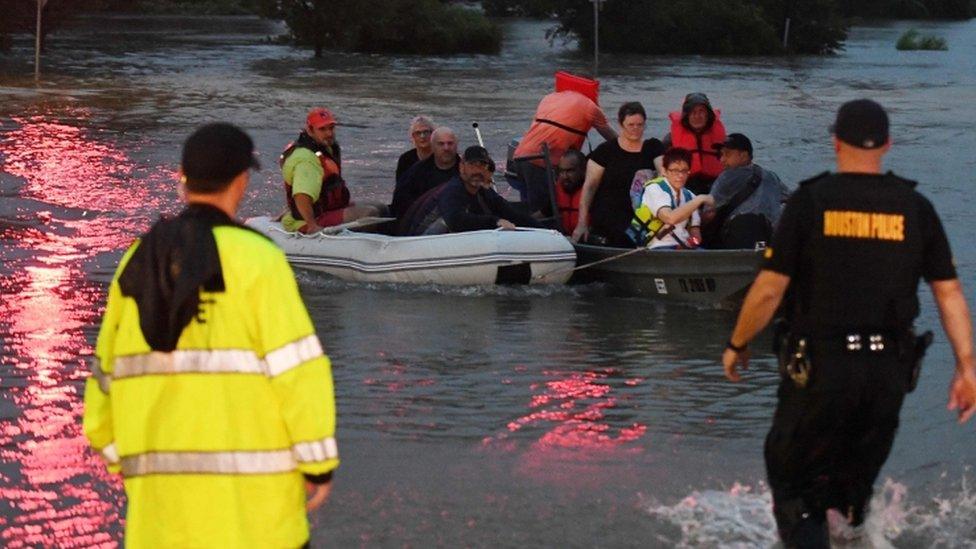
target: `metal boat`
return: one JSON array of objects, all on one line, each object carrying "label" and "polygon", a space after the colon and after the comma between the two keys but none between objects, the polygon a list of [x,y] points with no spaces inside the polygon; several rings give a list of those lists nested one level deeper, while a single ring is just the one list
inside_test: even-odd
[{"label": "metal boat", "polygon": [[577,282],[600,281],[608,283],[623,293],[673,302],[684,302],[698,305],[731,307],[741,302],[757,272],[762,258],[762,250],[660,250],[640,249],[634,250],[585,244],[575,244],[579,266],[594,265],[577,271],[573,280]]}]

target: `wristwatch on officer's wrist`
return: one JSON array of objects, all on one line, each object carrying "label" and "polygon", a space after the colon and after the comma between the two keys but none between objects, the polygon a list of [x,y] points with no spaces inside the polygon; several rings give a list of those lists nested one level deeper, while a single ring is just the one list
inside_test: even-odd
[{"label": "wristwatch on officer's wrist", "polygon": [[733,352],[740,353],[746,351],[748,348],[748,343],[742,344],[744,345],[738,346],[734,345],[731,339],[727,340],[726,348],[735,351]]}]

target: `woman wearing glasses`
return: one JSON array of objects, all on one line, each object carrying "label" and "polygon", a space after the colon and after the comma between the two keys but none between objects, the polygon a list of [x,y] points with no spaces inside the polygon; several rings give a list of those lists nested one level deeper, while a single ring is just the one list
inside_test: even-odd
[{"label": "woman wearing glasses", "polygon": [[643,138],[646,121],[646,111],[639,102],[629,102],[622,105],[618,111],[619,137],[601,144],[589,156],[579,209],[579,219],[572,236],[573,241],[629,248],[632,244],[626,233],[634,212],[630,196],[630,186],[636,172],[642,169],[651,169],[655,167],[654,160],[663,153],[663,146],[657,138],[645,142]]},{"label": "woman wearing glasses", "polygon": [[396,179],[399,180],[402,174],[416,163],[431,156],[432,152],[431,136],[434,128],[434,123],[428,117],[420,115],[413,118],[409,131],[409,136],[415,147],[403,153],[399,158],[396,170]]}]

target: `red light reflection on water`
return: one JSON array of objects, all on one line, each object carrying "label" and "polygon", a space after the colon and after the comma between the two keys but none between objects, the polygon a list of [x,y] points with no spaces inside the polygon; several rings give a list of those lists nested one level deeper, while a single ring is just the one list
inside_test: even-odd
[{"label": "red light reflection on water", "polygon": [[85,129],[48,120],[40,116],[27,119],[13,118],[19,128],[9,132],[0,147],[6,158],[3,169],[28,181],[22,194],[60,206],[100,211],[119,212],[133,209],[134,203],[147,206],[140,201],[146,196],[133,196],[134,188],[126,188],[127,181],[133,172],[133,166],[125,153],[110,144],[91,139]]},{"label": "red light reflection on water", "polygon": [[[579,485],[584,479],[598,484],[597,473],[600,461],[643,451],[642,447],[632,444],[646,435],[646,425],[638,423],[615,427],[607,417],[608,411],[618,407],[618,398],[613,395],[615,389],[609,382],[612,371],[563,372],[559,371],[544,371],[544,375],[557,378],[529,387],[537,392],[529,401],[530,412],[508,423],[505,432],[482,441],[487,446],[516,450],[518,446],[517,439],[509,435],[534,429],[544,429],[521,457],[520,469],[522,473],[533,477],[568,482]],[[623,381],[626,386],[635,386],[641,382],[638,378]],[[553,468],[554,463],[560,463],[562,468]]]},{"label": "red light reflection on water", "polygon": [[3,171],[21,179],[23,184],[0,211],[0,239],[0,293],[0,332],[5,344],[0,354],[0,543],[6,547],[60,547],[117,546],[121,535],[124,498],[119,478],[110,476],[81,433],[82,389],[92,349],[85,336],[93,337],[104,299],[102,286],[90,280],[88,270],[99,253],[120,250],[157,215],[166,196],[152,190],[158,180],[154,177],[132,178],[136,169],[126,154],[111,143],[91,137],[85,129],[38,118],[14,119],[19,126],[6,134],[0,144]]},{"label": "red light reflection on water", "polygon": [[[509,423],[506,428],[513,433],[530,425],[550,423],[556,424],[532,444],[538,447],[595,449],[606,449],[637,440],[645,433],[647,427],[638,423],[622,428],[614,436],[610,425],[604,422],[605,410],[615,408],[617,399],[609,395],[613,387],[601,382],[609,376],[605,373],[593,372],[564,372],[546,371],[545,375],[562,375],[567,377],[543,383],[544,392],[532,397],[529,407],[536,410]],[[540,385],[533,385],[532,389],[538,389]]]}]

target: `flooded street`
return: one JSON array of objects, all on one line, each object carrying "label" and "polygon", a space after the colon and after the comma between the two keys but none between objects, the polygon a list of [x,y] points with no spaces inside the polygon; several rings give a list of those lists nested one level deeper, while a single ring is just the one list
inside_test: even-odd
[{"label": "flooded street", "polygon": [[[330,503],[314,515],[312,546],[768,547],[776,540],[762,460],[762,441],[772,416],[776,376],[766,337],[757,342],[753,366],[741,385],[725,382],[718,359],[734,320],[732,312],[657,305],[648,300],[615,296],[602,287],[462,288],[363,286],[299,272],[302,292],[335,371],[341,462]],[[53,36],[38,87],[33,82],[32,45],[22,36],[0,64],[0,546],[120,546],[125,500],[120,481],[108,475],[80,432],[82,393],[107,286],[122,251],[160,215],[179,211],[174,178],[181,143],[196,125],[215,120],[234,122],[253,134],[266,169],[253,177],[242,215],[276,213],[284,206],[276,155],[297,135],[309,106],[326,105],[339,117],[345,176],[355,199],[389,201],[397,156],[408,147],[407,124],[420,113],[456,129],[463,147],[475,143],[474,120],[496,158],[503,158],[508,141],[523,134],[556,69],[589,71],[591,59],[544,40],[545,22],[509,21],[502,54],[435,58],[334,53],[323,59],[267,40],[284,28],[258,19],[100,16]],[[689,91],[704,91],[722,112],[727,129],[752,137],[758,164],[776,171],[789,186],[834,166],[827,128],[844,100],[870,95],[890,109],[894,144],[886,166],[909,178],[935,203],[955,251],[957,269],[971,299],[976,294],[973,181],[976,170],[976,21],[921,25],[947,39],[948,52],[899,52],[893,44],[912,23],[879,23],[853,29],[845,52],[820,59],[601,56],[601,103],[611,116],[623,101],[640,100],[648,110],[648,134],[663,136],[668,115]],[[946,337],[938,330],[917,391],[907,399],[895,448],[878,482],[870,533],[877,546],[976,547],[975,427],[956,425],[944,406],[953,360]],[[936,329],[939,319],[926,288],[918,327]]]}]

